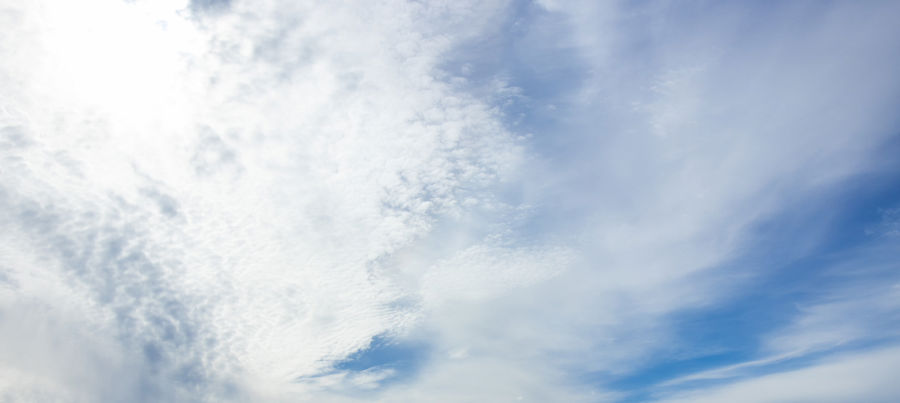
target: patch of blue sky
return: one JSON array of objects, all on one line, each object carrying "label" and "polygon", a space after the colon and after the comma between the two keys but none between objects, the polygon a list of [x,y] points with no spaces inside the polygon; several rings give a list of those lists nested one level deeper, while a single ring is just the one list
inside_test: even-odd
[{"label": "patch of blue sky", "polygon": [[345,374],[351,379],[358,376],[375,375],[376,379],[372,382],[366,382],[360,385],[346,384],[336,391],[342,394],[367,396],[371,397],[373,393],[377,393],[392,385],[414,380],[423,366],[427,363],[430,356],[430,350],[427,344],[418,341],[396,338],[386,335],[378,335],[373,338],[368,346],[333,364],[331,370],[312,376],[300,377],[297,381],[302,382],[338,374]]},{"label": "patch of blue sky", "polygon": [[389,368],[396,371],[395,379],[401,379],[415,373],[427,359],[429,351],[426,345],[415,342],[398,340],[385,335],[380,335],[373,338],[369,346],[351,355],[345,359],[335,364],[334,368],[338,370],[354,371],[358,372],[375,368]]},{"label": "patch of blue sky", "polygon": [[[671,394],[693,390],[700,390],[733,383],[737,380],[790,371],[814,366],[832,356],[851,351],[863,351],[896,344],[896,340],[892,342],[882,340],[857,343],[796,357],[779,360],[766,364],[757,365],[738,376],[730,376],[701,378],[670,383],[666,382],[693,372],[744,362],[744,358],[751,355],[745,351],[711,356],[687,361],[673,362],[656,367],[649,371],[643,372],[637,377],[628,377],[604,384],[605,386],[622,393],[616,403],[625,403],[654,401]],[[655,380],[648,385],[650,379]]]},{"label": "patch of blue sky", "polygon": [[[743,281],[732,297],[702,309],[680,312],[669,317],[678,343],[671,350],[662,352],[634,372],[621,376],[586,374],[584,382],[594,382],[625,393],[628,397],[621,401],[645,401],[661,391],[697,388],[733,381],[737,378],[784,371],[806,366],[834,353],[865,349],[900,342],[900,319],[897,315],[880,317],[879,331],[860,338],[780,358],[765,350],[765,337],[790,324],[801,312],[801,307],[823,302],[834,293],[855,285],[864,290],[876,284],[896,282],[899,278],[900,238],[879,233],[877,229],[883,226],[884,212],[900,206],[900,169],[895,168],[850,178],[847,183],[825,194],[805,199],[759,225],[755,230],[757,242],[736,261],[713,270],[737,273],[748,272],[753,274],[751,281]],[[667,385],[668,381],[704,371],[760,360],[743,371],[719,378],[704,379]],[[803,238],[814,238],[812,247],[804,245]],[[898,151],[898,147],[890,146],[885,151]],[[852,270],[832,270],[851,266]]]}]

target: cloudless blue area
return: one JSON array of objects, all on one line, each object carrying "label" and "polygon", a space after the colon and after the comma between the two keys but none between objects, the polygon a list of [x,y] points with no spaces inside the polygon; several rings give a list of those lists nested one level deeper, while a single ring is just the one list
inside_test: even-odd
[{"label": "cloudless blue area", "polygon": [[334,364],[334,372],[347,372],[351,374],[375,370],[392,370],[394,374],[378,383],[380,387],[412,379],[428,359],[430,350],[427,345],[419,342],[400,340],[384,335],[380,335],[373,338],[369,346],[352,354],[345,359]]},{"label": "cloudless blue area", "polygon": [[361,371],[373,368],[383,368],[388,367],[396,370],[400,373],[409,373],[418,367],[426,357],[428,351],[424,345],[409,342],[403,343],[382,335],[374,338],[368,347],[351,355],[346,359],[336,364],[334,369],[353,371]]}]

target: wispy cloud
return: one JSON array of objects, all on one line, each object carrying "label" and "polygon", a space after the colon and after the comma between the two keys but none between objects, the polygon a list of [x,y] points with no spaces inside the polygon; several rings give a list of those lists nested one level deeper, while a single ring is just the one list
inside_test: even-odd
[{"label": "wispy cloud", "polygon": [[686,394],[677,398],[664,400],[668,402],[712,402],[723,401],[746,402],[837,402],[851,400],[861,400],[873,402],[892,402],[900,392],[889,375],[898,369],[898,350],[894,347],[838,356],[810,367],[752,379],[728,385]]}]

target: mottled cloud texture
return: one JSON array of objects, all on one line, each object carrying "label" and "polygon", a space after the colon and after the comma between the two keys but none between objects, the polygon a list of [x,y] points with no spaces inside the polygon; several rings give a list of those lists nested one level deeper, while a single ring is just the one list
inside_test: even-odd
[{"label": "mottled cloud texture", "polygon": [[[898,184],[896,109],[900,92],[900,4],[891,1],[712,5],[701,2],[489,1],[365,1],[3,0],[0,9],[0,402],[573,401],[895,401],[900,392],[885,375],[900,368],[900,275],[896,274]],[[741,334],[726,331],[740,322]]]}]

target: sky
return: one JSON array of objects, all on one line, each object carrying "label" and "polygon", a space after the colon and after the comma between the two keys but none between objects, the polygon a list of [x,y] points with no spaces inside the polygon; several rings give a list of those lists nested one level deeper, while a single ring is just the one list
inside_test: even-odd
[{"label": "sky", "polygon": [[781,1],[397,0],[363,1],[265,0],[0,0],[0,402],[897,402],[900,396],[900,274],[900,1]]}]

